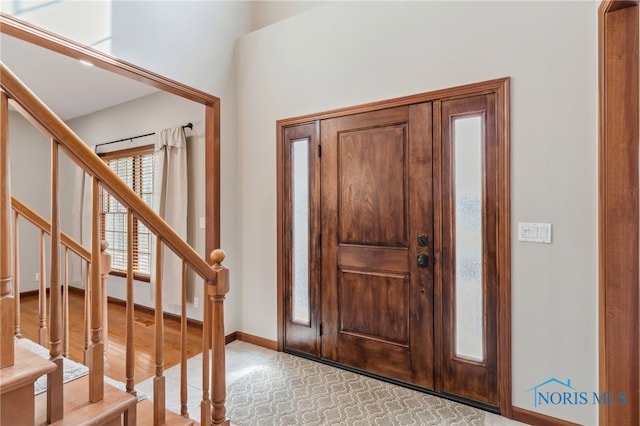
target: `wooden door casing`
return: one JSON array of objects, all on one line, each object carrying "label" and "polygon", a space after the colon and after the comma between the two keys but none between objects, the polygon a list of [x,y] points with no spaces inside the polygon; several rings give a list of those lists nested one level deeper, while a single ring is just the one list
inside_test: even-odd
[{"label": "wooden door casing", "polygon": [[639,0],[625,1],[606,0],[601,2],[598,13],[599,23],[599,197],[599,268],[599,389],[601,393],[614,391],[627,393],[627,404],[602,404],[599,408],[599,423],[603,425],[640,424],[640,362],[640,347],[638,333],[640,326],[640,309],[638,301],[640,296],[640,269],[638,263],[640,252],[640,196],[638,155],[640,151],[640,85],[638,76],[640,72],[640,4]]},{"label": "wooden door casing", "polygon": [[[416,238],[419,234],[432,235],[431,140],[431,103],[419,104],[323,120],[321,124],[322,164],[321,178],[322,222],[322,271],[323,281],[322,306],[323,320],[322,357],[346,365],[428,388],[433,388],[432,268],[417,269],[415,260],[417,255]],[[429,256],[429,246],[421,249]]]},{"label": "wooden door casing", "polygon": [[[490,94],[495,97],[496,136],[495,141],[496,171],[495,201],[498,213],[495,219],[496,294],[495,315],[498,320],[496,329],[497,361],[496,372],[499,392],[496,400],[490,405],[497,405],[503,416],[512,417],[511,349],[510,232],[510,160],[509,137],[509,77],[451,88],[277,121],[278,243],[278,348],[287,350],[284,315],[284,286],[287,272],[284,248],[288,234],[283,221],[287,208],[283,188],[287,177],[284,172],[284,129],[316,122],[320,134],[324,134],[328,121],[342,117],[364,117],[366,113],[386,111],[428,103],[432,106],[432,123],[425,123],[422,127],[433,134],[433,150],[424,153],[426,161],[432,162],[433,199],[426,202],[433,203],[433,232],[428,235],[428,246],[424,252],[418,252],[415,242],[416,235],[410,235],[408,247],[391,247],[383,249],[345,244],[335,253],[336,270],[352,264],[356,271],[375,276],[376,270],[369,267],[381,269],[383,274],[393,275],[389,281],[396,283],[405,279],[407,273],[398,271],[398,260],[415,265],[417,253],[428,253],[432,263],[426,281],[433,280],[432,288],[424,290],[433,293],[428,311],[414,308],[422,303],[420,298],[409,297],[409,307],[406,311],[413,311],[414,319],[409,314],[408,327],[395,331],[390,327],[368,325],[367,334],[382,334],[391,346],[400,346],[398,335],[415,333],[409,322],[413,320],[423,323],[428,320],[432,325],[429,338],[433,340],[430,355],[422,359],[422,366],[409,357],[394,357],[409,365],[406,369],[431,370],[431,382],[423,379],[423,388],[433,389],[438,393],[456,392],[442,388],[442,381],[433,376],[442,370],[442,357],[433,351],[442,349],[444,312],[440,303],[433,303],[443,299],[442,266],[440,260],[443,254],[441,236],[443,232],[442,201],[442,152],[442,121],[441,106],[443,102]],[[332,332],[324,302],[318,318],[318,326],[324,335],[318,334],[319,360],[335,359],[338,349],[325,346],[323,342],[330,340]],[[326,235],[318,235],[323,243],[314,262],[326,262]],[[332,155],[328,146],[324,146],[318,167],[324,170]],[[343,350],[340,355],[353,358],[364,357],[369,348],[359,347],[351,354]],[[348,328],[364,328],[365,317],[345,321]],[[365,365],[363,370],[386,377],[399,377],[379,372],[376,365]],[[396,380],[416,383],[412,371],[399,373],[405,378]],[[354,271],[347,269],[346,279],[356,283]],[[424,183],[410,174],[409,186]],[[408,205],[410,209],[426,209],[417,202]],[[324,273],[319,278],[323,287],[329,278]],[[325,290],[320,289],[321,300],[325,300],[327,295]],[[358,332],[342,334],[356,339]],[[321,185],[323,191],[328,183],[323,176]],[[336,221],[329,226],[338,227],[337,219],[328,219]],[[387,353],[382,363],[389,363]],[[418,125],[407,127],[416,131]],[[478,405],[487,408],[486,402]],[[394,295],[395,299],[407,299]],[[359,293],[358,304],[362,300]],[[340,325],[339,318],[334,323]],[[337,185],[338,178],[332,184]]]}]

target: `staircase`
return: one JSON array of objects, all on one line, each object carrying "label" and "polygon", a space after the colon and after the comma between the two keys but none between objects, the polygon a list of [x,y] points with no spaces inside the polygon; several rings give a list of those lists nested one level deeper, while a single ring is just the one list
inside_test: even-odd
[{"label": "staircase", "polygon": [[[182,416],[165,410],[165,386],[163,350],[164,337],[162,303],[162,247],[166,246],[182,259],[183,272],[190,269],[204,280],[202,355],[202,394],[199,417],[201,425],[227,424],[225,404],[224,299],[229,289],[228,271],[222,264],[225,256],[223,250],[214,250],[210,256],[211,265],[199,255],[141,199],[79,138],[4,65],[0,64],[0,425],[185,425],[198,424],[187,414],[186,311],[186,273],[182,273],[182,333],[181,394]],[[135,369],[133,297],[133,264],[129,262],[127,274],[127,339],[125,360],[127,376],[123,391],[104,382],[105,313],[106,305],[105,280],[110,268],[108,246],[100,239],[99,188],[103,188],[116,198],[128,211],[129,220],[134,217],[141,222],[156,236],[155,327],[155,366],[153,402],[146,400],[137,402],[134,373]],[[10,156],[9,125],[9,107],[10,103],[50,140],[51,160],[51,218],[46,220],[12,196],[9,182]],[[40,230],[41,279],[40,283],[39,344],[48,348],[48,360],[15,344],[15,339],[21,338],[19,255],[18,238],[20,226],[25,222]],[[58,157],[65,154],[92,179],[92,232],[91,247],[87,249],[60,230]],[[63,383],[63,362],[69,347],[68,281],[67,270],[70,256],[77,256],[85,265],[85,317],[85,361],[90,373],[82,378]],[[45,280],[45,235],[50,235],[50,278]],[[45,373],[48,379],[46,391],[34,397],[34,382]],[[47,303],[47,289],[51,295]]]}]

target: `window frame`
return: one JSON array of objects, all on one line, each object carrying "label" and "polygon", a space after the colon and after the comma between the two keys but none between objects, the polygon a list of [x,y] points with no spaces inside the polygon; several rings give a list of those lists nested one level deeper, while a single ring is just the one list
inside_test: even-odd
[{"label": "window frame", "polygon": [[[154,144],[148,144],[130,148],[126,148],[97,154],[106,163],[110,160],[126,158],[146,155],[154,153]],[[150,275],[136,270],[136,261],[138,257],[136,254],[138,247],[134,242],[134,266],[133,279],[139,281],[146,282],[150,282]],[[106,219],[106,213],[102,210],[103,206],[102,198],[105,190],[101,188],[100,197],[100,232],[102,240],[106,240],[106,231],[105,227]],[[133,242],[137,241],[139,225],[139,221],[134,215],[133,220]],[[127,271],[122,269],[116,269],[112,268],[108,275],[123,277],[127,277]],[[138,195],[140,195],[135,188],[131,188]],[[133,175],[135,180],[136,173],[134,170]],[[134,169],[135,171],[135,162]]]}]

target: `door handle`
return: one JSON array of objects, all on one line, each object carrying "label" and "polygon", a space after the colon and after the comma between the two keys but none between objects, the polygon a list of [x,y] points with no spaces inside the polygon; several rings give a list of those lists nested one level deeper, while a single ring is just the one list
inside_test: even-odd
[{"label": "door handle", "polygon": [[417,246],[420,247],[424,247],[428,246],[428,236],[426,235],[420,234],[422,235],[418,235],[417,240]]},{"label": "door handle", "polygon": [[428,267],[429,259],[427,254],[422,253],[417,256],[417,266],[420,268],[426,268]]}]

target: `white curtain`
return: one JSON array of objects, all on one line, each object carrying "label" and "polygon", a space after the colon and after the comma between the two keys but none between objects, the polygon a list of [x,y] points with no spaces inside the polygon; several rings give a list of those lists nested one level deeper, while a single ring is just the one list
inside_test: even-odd
[{"label": "white curtain", "polygon": [[[156,132],[156,138],[154,154],[154,183],[153,208],[185,241],[187,237],[187,217],[188,189],[186,136],[182,127],[177,127]],[[163,303],[169,305],[181,305],[181,288],[182,282],[181,261],[170,249],[163,247],[163,256],[162,280],[163,286]],[[155,284],[155,253],[152,253],[151,280]],[[154,284],[151,288],[153,297]],[[153,247],[155,252],[155,242]]]}]

